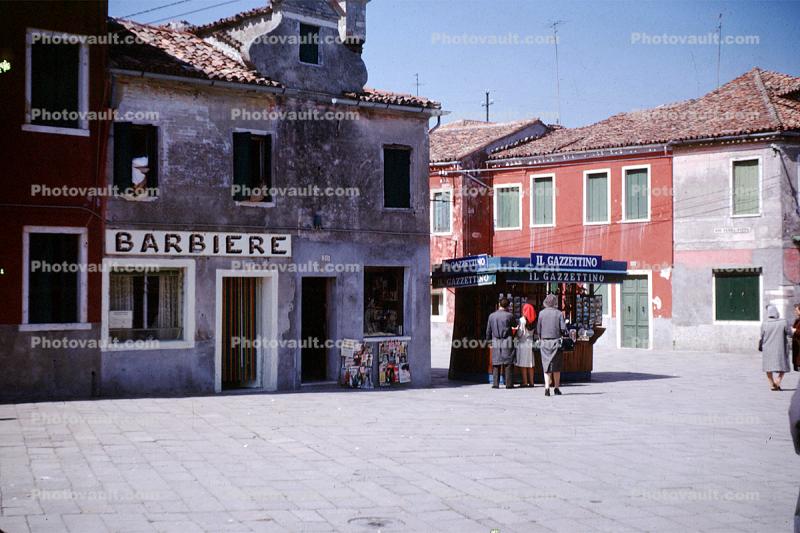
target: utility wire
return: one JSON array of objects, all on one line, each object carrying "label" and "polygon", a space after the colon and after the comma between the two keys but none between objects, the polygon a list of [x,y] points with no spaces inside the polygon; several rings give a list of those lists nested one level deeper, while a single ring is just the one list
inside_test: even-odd
[{"label": "utility wire", "polygon": [[142,11],[127,15],[120,17],[126,19],[136,16],[148,13],[166,8],[180,4],[187,3],[193,0],[178,0],[178,1],[156,7]]},{"label": "utility wire", "polygon": [[152,24],[160,22],[167,20],[176,18],[204,11],[217,7],[234,3],[240,2],[242,0],[231,0],[219,3],[208,6],[198,9],[178,14],[147,22],[146,24]]}]

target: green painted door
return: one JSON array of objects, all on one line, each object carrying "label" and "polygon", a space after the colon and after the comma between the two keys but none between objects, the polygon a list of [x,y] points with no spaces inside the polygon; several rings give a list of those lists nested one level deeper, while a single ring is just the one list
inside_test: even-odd
[{"label": "green painted door", "polygon": [[646,276],[632,277],[623,281],[621,287],[622,323],[622,346],[634,348],[649,348],[649,342],[648,281]]}]

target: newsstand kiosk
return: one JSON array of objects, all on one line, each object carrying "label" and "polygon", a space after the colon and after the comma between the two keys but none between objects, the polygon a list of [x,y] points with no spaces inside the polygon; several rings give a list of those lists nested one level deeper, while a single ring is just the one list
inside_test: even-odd
[{"label": "newsstand kiosk", "polygon": [[[517,319],[521,314],[521,308],[526,302],[534,305],[538,316],[546,294],[555,294],[568,322],[569,332],[574,347],[565,349],[562,381],[590,381],[593,367],[593,345],[605,331],[602,325],[602,295],[595,293],[600,284],[620,284],[627,275],[627,262],[604,260],[601,256],[539,253],[534,252],[528,257],[495,257],[487,255],[477,255],[448,260],[434,266],[432,273],[432,287],[455,290],[455,309],[449,371],[449,379],[484,382],[491,377],[490,343],[484,341],[488,316],[496,309],[500,299],[506,297],[511,303],[510,311]],[[534,351],[536,383],[543,381],[540,353]]]}]

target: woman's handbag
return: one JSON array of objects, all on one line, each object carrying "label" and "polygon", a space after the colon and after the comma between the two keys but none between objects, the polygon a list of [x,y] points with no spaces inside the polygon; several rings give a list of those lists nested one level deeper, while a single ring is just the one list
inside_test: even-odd
[{"label": "woman's handbag", "polygon": [[575,342],[569,337],[562,337],[561,340],[561,350],[564,351],[573,351],[575,347]]}]

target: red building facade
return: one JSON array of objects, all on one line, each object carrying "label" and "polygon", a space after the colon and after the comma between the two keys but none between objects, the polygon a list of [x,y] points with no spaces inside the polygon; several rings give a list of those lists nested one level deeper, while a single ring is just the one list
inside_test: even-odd
[{"label": "red building facade", "polygon": [[5,225],[0,242],[0,364],[5,370],[0,381],[0,395],[4,398],[29,397],[83,397],[92,395],[98,373],[97,326],[100,316],[100,274],[94,266],[101,264],[103,235],[103,173],[108,122],[102,113],[109,98],[106,65],[108,37],[106,33],[107,2],[101,1],[84,2],[8,2],[0,19],[0,92],[4,95],[0,113],[4,190],[0,205]]}]

